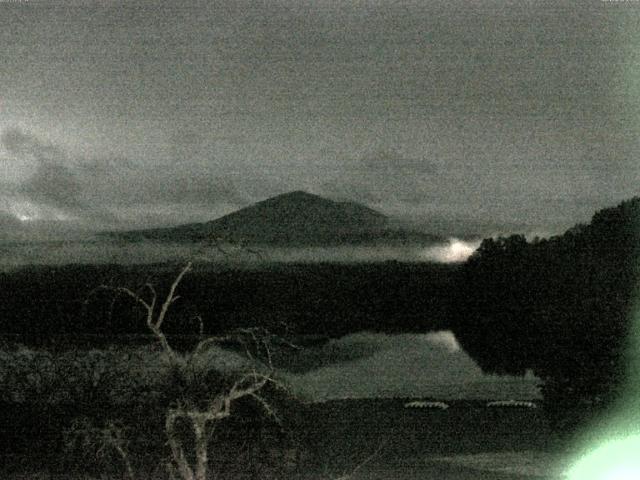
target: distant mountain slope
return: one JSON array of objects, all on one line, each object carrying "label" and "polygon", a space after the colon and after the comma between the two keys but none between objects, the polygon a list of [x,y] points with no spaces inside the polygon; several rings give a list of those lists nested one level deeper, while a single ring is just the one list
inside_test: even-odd
[{"label": "distant mountain slope", "polygon": [[352,202],[337,202],[301,191],[293,191],[264,200],[210,222],[190,224],[169,228],[142,230],[116,233],[118,237],[133,240],[145,239],[165,241],[197,241],[221,237],[224,241],[258,245],[289,246],[322,246],[386,242],[435,241],[439,238],[428,235],[389,228],[386,216],[368,207]]},{"label": "distant mountain slope", "polygon": [[325,243],[339,240],[345,236],[371,233],[381,230],[387,224],[387,217],[369,208],[353,203],[339,203],[300,191],[296,191],[267,199],[204,225],[211,226],[213,231],[226,239],[234,241],[263,242],[271,244],[293,244]]}]

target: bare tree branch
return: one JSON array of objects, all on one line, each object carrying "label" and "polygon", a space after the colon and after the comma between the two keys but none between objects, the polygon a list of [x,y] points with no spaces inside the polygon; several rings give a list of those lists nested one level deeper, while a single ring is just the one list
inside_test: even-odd
[{"label": "bare tree branch", "polygon": [[349,473],[345,473],[339,477],[332,480],[350,480],[353,475],[359,470],[376,457],[382,449],[387,442],[382,442],[378,447],[371,455],[367,457],[352,470]]},{"label": "bare tree branch", "polygon": [[[156,308],[158,297],[155,287],[149,282],[144,284],[141,291],[137,292],[125,287],[115,287],[104,285],[97,288],[128,296],[145,309],[147,326],[157,339],[171,364],[188,381],[194,381],[189,375],[197,375],[187,368],[193,366],[191,362],[209,346],[232,340],[238,341],[245,346],[245,354],[252,364],[251,371],[242,374],[228,389],[214,397],[203,410],[195,404],[176,404],[166,410],[165,423],[165,432],[172,459],[171,465],[168,469],[170,477],[182,480],[207,480],[207,474],[210,431],[214,428],[216,423],[232,414],[232,406],[236,401],[246,397],[254,399],[269,416],[279,421],[274,409],[259,392],[269,383],[284,389],[273,377],[273,362],[270,344],[272,336],[264,328],[240,329],[233,334],[201,339],[190,354],[179,354],[170,347],[162,327],[171,306],[181,297],[175,293],[184,276],[192,269],[192,263],[188,262],[175,278],[158,312]],[[195,440],[192,453],[195,457],[195,465],[191,465],[176,423],[185,421],[189,425]],[[266,357],[266,372],[259,372],[256,367],[260,363],[250,351],[253,346],[257,355]],[[204,325],[201,317],[196,315],[199,325],[200,338],[204,335]],[[143,297],[143,290],[150,292],[150,300]]]},{"label": "bare tree branch", "polygon": [[207,348],[213,345],[235,339],[231,336],[210,336],[200,341],[195,348],[193,352],[192,356],[195,357],[203,352]]},{"label": "bare tree branch", "polygon": [[180,283],[185,274],[189,272],[192,267],[192,263],[188,262],[186,266],[183,268],[175,279],[170,288],[170,290],[161,308],[161,310],[155,322],[155,328],[160,329],[164,321],[167,312],[169,307],[178,297],[175,296],[175,291],[177,287]]}]

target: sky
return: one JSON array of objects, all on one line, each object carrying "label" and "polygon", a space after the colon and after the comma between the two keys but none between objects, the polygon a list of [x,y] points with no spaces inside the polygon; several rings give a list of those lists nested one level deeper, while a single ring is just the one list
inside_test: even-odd
[{"label": "sky", "polygon": [[358,201],[392,216],[427,225],[434,221],[553,233],[590,218],[594,211],[639,194],[640,83],[640,2],[533,0],[529,1],[305,0],[170,2],[51,1],[0,1],[0,226],[17,231],[35,223],[82,229],[134,228],[210,220],[267,197],[293,190],[302,190],[336,199]]}]

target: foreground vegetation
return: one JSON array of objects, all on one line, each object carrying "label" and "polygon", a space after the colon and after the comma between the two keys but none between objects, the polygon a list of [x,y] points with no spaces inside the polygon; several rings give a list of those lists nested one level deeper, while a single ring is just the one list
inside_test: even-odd
[{"label": "foreground vegetation", "polygon": [[[115,347],[103,350],[78,350],[71,352],[50,352],[25,348],[3,349],[0,359],[1,384],[0,433],[4,468],[0,474],[7,479],[10,474],[36,471],[98,478],[128,478],[127,469],[131,469],[135,478],[170,479],[166,465],[172,458],[165,431],[166,412],[176,397],[184,394],[184,386],[174,375],[155,345],[134,347]],[[249,398],[237,402],[232,415],[218,423],[208,439],[210,478],[227,479],[280,478],[330,480],[348,475],[367,459],[374,456],[363,468],[410,468],[398,465],[433,456],[522,451],[554,451],[553,436],[542,409],[491,409],[482,401],[452,401],[447,411],[404,409],[405,399],[351,400],[315,404],[303,402],[280,389],[274,388],[263,393],[275,415],[268,414],[260,404]],[[219,378],[223,375],[233,378],[247,367],[247,358],[232,352],[212,347],[194,368],[208,384],[212,395],[222,391]],[[187,424],[181,424],[185,450],[194,442]]]},{"label": "foreground vegetation", "polygon": [[[7,418],[4,423],[11,433],[20,432],[17,437],[7,436],[6,448],[16,448],[15,441],[27,442],[12,455],[26,464],[44,460],[50,471],[87,471],[91,474],[123,475],[131,480],[140,477],[198,480],[217,478],[308,478],[310,471],[320,472],[318,478],[349,478],[348,471],[355,472],[385,448],[387,454],[395,451],[394,459],[398,458],[397,446],[387,445],[389,433],[401,434],[410,454],[441,451],[453,445],[468,447],[478,441],[467,431],[474,420],[473,408],[465,408],[463,418],[449,412],[449,417],[464,425],[462,437],[442,439],[438,434],[415,431],[417,417],[408,412],[378,411],[379,422],[370,424],[371,411],[350,411],[348,417],[342,417],[340,410],[325,410],[322,419],[299,415],[309,409],[289,396],[286,386],[279,381],[273,367],[271,344],[273,336],[263,329],[240,329],[217,337],[205,336],[202,323],[200,330],[202,337],[196,345],[184,351],[174,349],[162,328],[170,308],[178,298],[177,289],[191,264],[181,270],[162,298],[150,282],[138,290],[102,284],[95,290],[128,297],[139,307],[144,321],[154,340],[154,346],[50,352],[25,348],[6,349],[0,357],[0,379]],[[358,458],[370,449],[372,437],[385,440],[361,462],[345,461],[346,451]],[[513,429],[497,434],[492,447],[497,448],[510,435],[520,436],[521,430]],[[220,344],[232,340],[245,346],[241,355],[220,348]],[[443,419],[432,415],[431,424],[442,427]],[[329,430],[323,430],[327,417],[334,417]],[[489,439],[484,437],[479,445],[486,449]],[[326,456],[318,457],[319,450],[332,459],[330,467]],[[342,440],[350,446],[336,450]],[[335,467],[345,469],[335,477]],[[44,426],[49,435],[42,435]]]},{"label": "foreground vegetation", "polygon": [[[55,353],[24,348],[5,349],[0,354],[0,382],[2,422],[3,453],[14,460],[6,464],[18,469],[38,465],[60,472],[88,469],[88,473],[97,474],[105,469],[114,473],[148,471],[153,466],[161,466],[162,475],[169,478],[167,467],[174,459],[166,434],[167,415],[179,407],[185,412],[199,411],[195,401],[228,394],[240,377],[248,371],[249,361],[240,355],[213,348],[200,355],[181,372],[177,371],[161,350],[154,346],[142,347],[116,347],[106,350],[78,350]],[[294,437],[287,433],[285,411],[294,409],[295,401],[276,388],[267,388],[261,393],[268,399],[271,416],[254,397],[233,403],[234,416],[225,421],[225,425],[210,434],[209,443],[216,446],[211,462],[218,471],[234,465],[248,469],[266,470],[280,468],[279,451],[283,455],[294,446]],[[180,447],[186,451],[195,447],[190,425],[183,419],[176,419],[175,434],[185,441]],[[271,465],[264,465],[247,456],[268,459]],[[267,455],[260,455],[256,449],[274,449]],[[251,381],[245,382],[241,388],[256,387]]]},{"label": "foreground vegetation", "polygon": [[[130,480],[136,477],[123,415],[114,415],[114,408],[125,403],[128,411],[137,413],[129,427],[139,434],[141,425],[153,430],[144,432],[145,447],[157,452],[165,449],[149,446],[149,439],[165,438],[168,454],[163,464],[169,479],[204,480],[209,479],[211,438],[218,423],[232,416],[239,404],[250,400],[269,417],[277,418],[273,405],[272,390],[284,388],[274,376],[270,350],[270,335],[262,329],[243,329],[220,337],[204,336],[204,325],[199,317],[201,340],[189,351],[178,351],[170,344],[163,327],[171,306],[180,298],[176,291],[184,277],[193,267],[189,262],[176,276],[165,295],[159,295],[154,285],[148,282],[136,291],[123,286],[100,285],[93,292],[106,291],[117,297],[129,297],[144,315],[144,323],[156,342],[158,354],[144,359],[153,361],[154,370],[150,370],[129,355],[104,356],[101,352],[92,352],[84,357],[62,357],[54,360],[48,355],[27,350],[6,358],[3,381],[9,404],[36,398],[35,406],[56,406],[62,403],[72,403],[80,408],[80,416],[76,417],[67,433],[64,444],[71,449],[78,444],[83,454],[94,449],[97,456],[110,452],[117,454]],[[245,344],[244,358],[233,365],[217,362],[210,355],[216,345],[231,338]],[[90,415],[82,415],[82,410],[89,410]],[[141,375],[147,382],[137,382]]]}]

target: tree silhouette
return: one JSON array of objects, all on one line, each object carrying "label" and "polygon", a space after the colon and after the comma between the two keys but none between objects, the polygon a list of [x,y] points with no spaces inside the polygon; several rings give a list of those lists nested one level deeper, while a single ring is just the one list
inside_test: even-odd
[{"label": "tree silhouette", "polygon": [[634,198],[615,207],[596,212],[589,225],[579,225],[556,237],[528,242],[521,235],[485,240],[460,272],[461,295],[456,308],[453,328],[461,343],[486,371],[501,373],[522,373],[529,367],[544,380],[543,392],[549,408],[560,412],[579,405],[592,407],[605,406],[615,399],[624,382],[624,355],[628,342],[631,309],[638,280],[640,198]]}]

